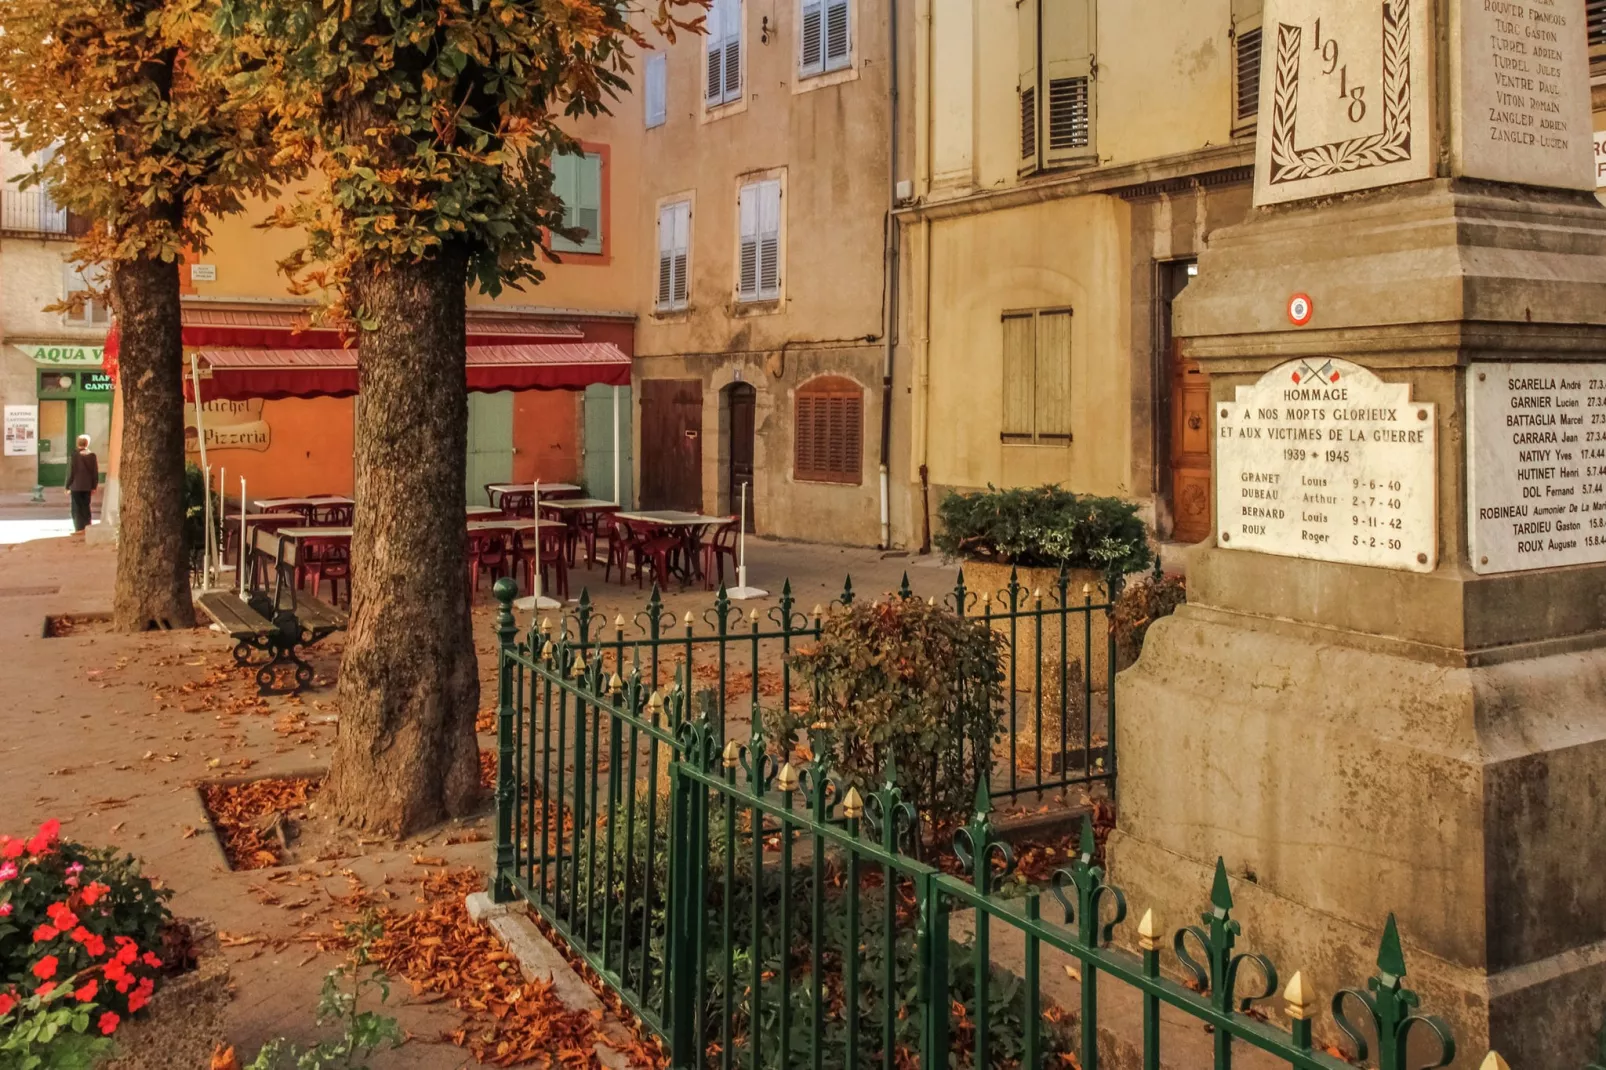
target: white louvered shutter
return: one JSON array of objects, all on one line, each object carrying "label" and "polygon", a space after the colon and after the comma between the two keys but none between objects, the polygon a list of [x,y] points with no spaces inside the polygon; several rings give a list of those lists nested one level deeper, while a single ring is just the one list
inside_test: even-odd
[{"label": "white louvered shutter", "polygon": [[677,309],[687,308],[689,300],[689,280],[688,275],[690,236],[690,220],[691,204],[682,202],[674,206],[674,237],[672,247],[672,260],[673,278],[671,292],[672,306]]},{"label": "white louvered shutter", "polygon": [[825,10],[825,33],[824,66],[828,71],[848,66],[851,58],[850,23],[850,0],[824,0]]},{"label": "white louvered shutter", "polygon": [[674,230],[676,205],[665,205],[660,210],[658,224],[658,237],[659,241],[657,286],[655,304],[659,310],[669,310],[672,306],[674,279]]},{"label": "white louvered shutter", "polygon": [[1046,0],[1041,4],[1040,43],[1042,63],[1042,84],[1037,98],[1041,114],[1038,139],[1048,162],[1058,162],[1083,157],[1090,152],[1093,142],[1093,98],[1092,59],[1095,37],[1095,5],[1089,0]]},{"label": "white louvered shutter", "polygon": [[1037,61],[1038,39],[1038,0],[1017,0],[1018,49],[1018,98],[1020,171],[1034,171],[1038,165],[1038,70]]},{"label": "white louvered shutter", "polygon": [[723,99],[728,102],[741,96],[741,65],[743,46],[742,36],[743,26],[742,0],[724,0],[725,11],[723,20],[725,33],[724,62],[725,68]]},{"label": "white louvered shutter", "polygon": [[724,97],[724,34],[723,17],[725,5],[724,0],[714,0],[708,11],[706,26],[706,100],[709,105],[716,105],[722,102]]},{"label": "white louvered shutter", "polygon": [[646,62],[645,77],[645,105],[646,111],[645,126],[650,129],[664,124],[667,116],[667,56],[660,51],[648,57]]},{"label": "white louvered shutter", "polygon": [[740,238],[737,288],[739,300],[755,301],[759,295],[758,271],[759,249],[759,214],[760,186],[756,184],[742,186],[739,196],[739,234]]},{"label": "white louvered shutter", "polygon": [[758,281],[758,297],[765,300],[778,298],[780,291],[780,267],[779,260],[781,205],[781,190],[779,181],[772,180],[759,184]]},{"label": "white louvered shutter", "polygon": [[800,72],[805,75],[817,74],[824,70],[824,0],[803,0],[801,20],[801,43]]}]

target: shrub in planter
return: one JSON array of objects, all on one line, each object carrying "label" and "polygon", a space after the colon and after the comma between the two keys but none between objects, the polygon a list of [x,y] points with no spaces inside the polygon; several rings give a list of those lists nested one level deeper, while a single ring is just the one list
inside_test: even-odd
[{"label": "shrub in planter", "polygon": [[0,1037],[29,1037],[18,1066],[81,1066],[85,1041],[112,1036],[122,1022],[143,1010],[168,964],[161,953],[172,919],[165,902],[170,893],[155,888],[130,857],[59,840],[59,823],[50,820],[31,838],[0,837]]},{"label": "shrub in planter", "polygon": [[1053,485],[1003,490],[989,486],[987,490],[968,494],[949,493],[938,507],[942,528],[935,540],[938,547],[952,556],[1028,568],[1083,569],[1120,576],[1148,568],[1153,558],[1147,527],[1137,515],[1137,505],[1117,498],[1080,495]]},{"label": "shrub in planter", "polygon": [[794,655],[791,665],[815,696],[812,708],[803,712],[775,709],[764,712],[767,734],[786,753],[800,730],[807,730],[816,751],[830,754],[835,773],[862,791],[880,784],[887,761],[894,758],[898,783],[906,798],[938,825],[960,822],[969,814],[977,781],[990,765],[992,748],[999,735],[1002,693],[1001,638],[983,623],[960,617],[946,608],[896,596],[888,601],[837,608],[824,620],[820,642]]},{"label": "shrub in planter", "polygon": [[1148,628],[1154,621],[1171,614],[1186,601],[1186,590],[1183,578],[1161,574],[1157,563],[1155,573],[1145,581],[1129,585],[1123,589],[1114,609],[1114,625],[1119,669],[1124,669],[1138,661]]}]

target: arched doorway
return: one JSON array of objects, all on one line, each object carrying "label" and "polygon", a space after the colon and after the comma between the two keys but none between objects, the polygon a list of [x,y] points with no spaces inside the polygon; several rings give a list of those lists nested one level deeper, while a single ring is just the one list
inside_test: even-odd
[{"label": "arched doorway", "polygon": [[750,384],[739,382],[728,387],[726,393],[729,433],[727,475],[727,499],[731,513],[738,513],[741,507],[743,484],[747,485],[746,529],[755,533],[755,497],[754,474],[756,421],[756,389]]}]

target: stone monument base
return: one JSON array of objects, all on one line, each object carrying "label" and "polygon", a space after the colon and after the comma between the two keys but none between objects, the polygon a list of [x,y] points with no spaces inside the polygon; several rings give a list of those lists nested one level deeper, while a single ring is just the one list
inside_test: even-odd
[{"label": "stone monument base", "polygon": [[1606,1012],[1606,810],[1606,645],[1535,643],[1475,656],[1377,636],[1190,604],[1150,628],[1140,662],[1118,678],[1119,817],[1109,843],[1110,880],[1126,891],[1134,917],[1151,908],[1167,932],[1200,920],[1218,856],[1224,857],[1243,930],[1238,949],[1269,954],[1284,982],[1298,969],[1318,988],[1328,1043],[1337,1038],[1326,1005],[1338,987],[1356,986],[1372,973],[1386,917],[1396,913],[1406,952],[1407,985],[1423,995],[1423,1010],[1449,1020],[1463,1051],[1455,1066],[1474,1066],[1491,1047],[1516,1066],[1559,1068],[1585,1065]]}]

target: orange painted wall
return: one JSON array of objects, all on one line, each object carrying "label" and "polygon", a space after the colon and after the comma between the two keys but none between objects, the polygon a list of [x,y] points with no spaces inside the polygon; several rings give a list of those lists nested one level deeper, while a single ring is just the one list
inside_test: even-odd
[{"label": "orange painted wall", "polygon": [[[230,498],[238,496],[240,476],[246,479],[249,498],[302,496],[312,494],[351,494],[353,490],[354,414],[353,398],[319,398],[264,401],[261,418],[270,429],[270,445],[265,451],[209,448],[208,459],[215,476],[220,467],[225,470]],[[188,459],[199,462],[198,451],[190,451]],[[187,422],[193,422],[193,407],[187,414]]]},{"label": "orange painted wall", "polygon": [[530,482],[538,478],[549,481],[579,482],[580,464],[580,393],[569,391],[522,391],[514,394],[514,444],[513,469],[515,482]]}]

